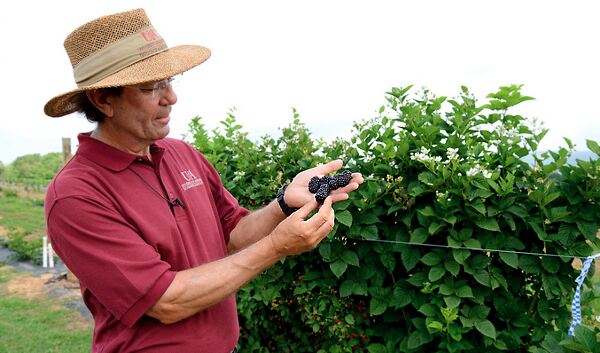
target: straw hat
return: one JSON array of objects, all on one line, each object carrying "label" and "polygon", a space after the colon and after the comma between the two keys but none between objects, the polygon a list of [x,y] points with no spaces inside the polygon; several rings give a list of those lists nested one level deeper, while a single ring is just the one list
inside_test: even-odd
[{"label": "straw hat", "polygon": [[184,72],[200,64],[209,58],[211,53],[208,48],[194,45],[184,45],[168,48],[164,40],[154,28],[143,9],[137,9],[98,18],[81,26],[66,37],[64,45],[72,65],[75,80],[78,88],[50,99],[44,107],[45,114],[52,117],[59,117],[79,110],[76,100],[77,96],[87,90],[109,87],[132,85],[147,82],[162,80]]}]

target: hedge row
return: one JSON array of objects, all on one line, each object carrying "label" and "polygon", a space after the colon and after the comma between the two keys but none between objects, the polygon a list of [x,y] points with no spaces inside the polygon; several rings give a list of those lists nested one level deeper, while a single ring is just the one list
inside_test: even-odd
[{"label": "hedge row", "polygon": [[[538,151],[538,145],[548,131],[534,121],[512,112],[514,106],[533,98],[522,95],[520,86],[502,87],[481,102],[464,86],[457,98],[438,97],[426,90],[412,93],[409,87],[392,89],[386,96],[387,102],[375,118],[356,123],[351,137],[327,142],[313,137],[294,110],[293,122],[275,136],[265,136],[256,141],[249,139],[232,112],[212,132],[207,130],[199,117],[193,119],[187,139],[203,152],[222,175],[223,183],[244,206],[254,210],[272,201],[278,187],[302,170],[331,159],[341,158],[349,169],[362,173],[367,180],[349,200],[336,204],[336,227],[316,251],[285,259],[238,291],[242,350],[249,352],[479,352],[483,347],[488,352],[598,352],[598,326],[594,328],[588,303],[593,292],[584,289],[583,302],[584,323],[571,338],[566,333],[571,319],[570,304],[578,271],[572,267],[573,256],[585,257],[600,249],[597,233],[600,225],[599,159],[566,163],[574,147],[569,139],[556,151]],[[595,141],[587,141],[588,148],[598,156],[600,148]],[[521,252],[557,254],[565,257],[533,256]],[[496,249],[515,252],[480,251],[473,248]],[[435,245],[440,247],[410,245],[406,243]]]}]

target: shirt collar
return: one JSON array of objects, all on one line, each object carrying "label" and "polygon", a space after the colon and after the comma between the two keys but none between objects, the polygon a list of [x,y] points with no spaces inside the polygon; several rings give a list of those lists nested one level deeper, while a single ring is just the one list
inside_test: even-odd
[{"label": "shirt collar", "polygon": [[[140,156],[124,152],[113,147],[103,142],[91,137],[91,132],[86,133],[80,133],[78,136],[79,145],[77,149],[77,154],[93,162],[113,171],[119,172],[127,168],[133,162],[140,158]],[[158,165],[165,151],[165,149],[154,144],[150,145],[150,151],[154,164]]]}]

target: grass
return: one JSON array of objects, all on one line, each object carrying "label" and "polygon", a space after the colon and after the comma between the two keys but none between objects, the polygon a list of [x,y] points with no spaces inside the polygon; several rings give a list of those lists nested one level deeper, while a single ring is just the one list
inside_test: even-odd
[{"label": "grass", "polygon": [[9,280],[18,281],[18,276],[26,276],[4,268],[0,268],[0,353],[9,352],[84,352],[90,350],[92,333],[92,326],[88,323],[83,323],[79,313],[57,305],[56,300],[52,301],[45,298],[24,299],[18,297],[13,293],[6,292],[5,285]]},{"label": "grass", "polygon": [[7,230],[15,229],[25,234],[40,234],[44,232],[45,228],[45,218],[43,205],[41,205],[39,201],[14,197],[6,197],[4,193],[0,193],[0,226]]},{"label": "grass", "polygon": [[43,204],[37,199],[33,199],[18,197],[14,190],[3,189],[0,193],[0,238],[5,238],[5,242],[0,242],[0,246],[6,246],[15,252],[15,259],[22,261],[31,260],[35,263],[41,263],[41,253],[42,235],[45,234],[45,218]]}]

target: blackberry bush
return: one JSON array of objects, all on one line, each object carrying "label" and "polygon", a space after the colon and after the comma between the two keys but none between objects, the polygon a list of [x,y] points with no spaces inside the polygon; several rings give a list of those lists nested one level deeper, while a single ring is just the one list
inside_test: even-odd
[{"label": "blackberry bush", "polygon": [[[225,184],[244,206],[256,208],[271,202],[279,185],[288,182],[299,171],[331,159],[347,160],[346,169],[362,173],[367,181],[347,200],[334,204],[336,224],[332,232],[315,251],[286,258],[237,292],[241,327],[240,347],[247,352],[316,352],[320,353],[468,352],[597,352],[598,326],[594,326],[590,303],[596,290],[587,279],[582,299],[583,324],[572,338],[566,334],[570,321],[570,305],[578,272],[570,259],[458,249],[440,249],[392,243],[398,241],[456,247],[485,248],[586,256],[600,249],[600,242],[596,237],[600,222],[600,164],[597,158],[567,164],[573,144],[565,138],[567,146],[556,151],[538,151],[537,147],[546,132],[513,111],[515,106],[532,98],[522,95],[520,86],[502,87],[481,102],[464,87],[457,98],[436,97],[429,91],[410,93],[410,88],[392,88],[378,117],[355,124],[355,131],[350,139],[337,139],[332,142],[313,141],[295,113],[293,125],[282,130],[281,137],[265,137],[257,143],[246,139],[231,115],[224,133],[207,134],[197,119],[192,134],[196,139],[196,145],[217,167]],[[600,148],[595,141],[587,141],[588,148],[598,156]]]}]

